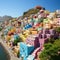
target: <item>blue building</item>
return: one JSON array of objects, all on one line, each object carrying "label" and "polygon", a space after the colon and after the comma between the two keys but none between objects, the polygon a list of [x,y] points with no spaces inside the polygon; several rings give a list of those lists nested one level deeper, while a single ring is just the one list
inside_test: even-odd
[{"label": "blue building", "polygon": [[23,57],[23,60],[27,60],[27,58],[33,51],[34,50],[34,46],[21,42],[20,43],[20,57]]}]

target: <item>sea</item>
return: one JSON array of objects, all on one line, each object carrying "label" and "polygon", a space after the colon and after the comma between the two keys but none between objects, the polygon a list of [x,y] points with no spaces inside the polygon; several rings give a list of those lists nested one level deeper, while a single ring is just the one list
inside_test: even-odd
[{"label": "sea", "polygon": [[1,44],[0,45],[0,60],[11,60],[8,58],[10,58],[7,53],[7,52]]}]

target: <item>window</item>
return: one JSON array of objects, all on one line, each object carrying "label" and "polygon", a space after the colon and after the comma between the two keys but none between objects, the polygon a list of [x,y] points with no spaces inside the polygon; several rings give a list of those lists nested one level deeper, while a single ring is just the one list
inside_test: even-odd
[{"label": "window", "polygon": [[44,37],[40,34],[39,33],[39,38],[43,38]]},{"label": "window", "polygon": [[47,28],[47,30],[45,30],[45,34],[50,34],[50,32]]}]

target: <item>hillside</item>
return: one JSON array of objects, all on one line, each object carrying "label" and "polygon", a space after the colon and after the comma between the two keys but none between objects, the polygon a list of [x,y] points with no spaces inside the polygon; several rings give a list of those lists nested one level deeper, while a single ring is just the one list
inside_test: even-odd
[{"label": "hillside", "polygon": [[13,17],[5,15],[6,16],[1,17],[0,15],[0,22],[1,22],[12,19]]},{"label": "hillside", "polygon": [[23,17],[29,17],[30,15],[38,13],[41,9],[46,9],[40,6],[36,6],[35,8],[30,9],[27,11],[23,13]]}]

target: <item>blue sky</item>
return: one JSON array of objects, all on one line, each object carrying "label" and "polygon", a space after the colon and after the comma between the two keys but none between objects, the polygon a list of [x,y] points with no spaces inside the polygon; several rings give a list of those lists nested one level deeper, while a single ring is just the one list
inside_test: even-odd
[{"label": "blue sky", "polygon": [[30,9],[31,8],[32,8],[38,5],[45,7],[46,9],[50,11],[54,11],[58,9],[60,9],[60,0],[0,0],[0,16],[9,15],[9,16],[18,17],[22,15],[23,13],[24,12]]}]

